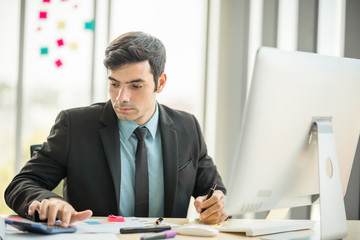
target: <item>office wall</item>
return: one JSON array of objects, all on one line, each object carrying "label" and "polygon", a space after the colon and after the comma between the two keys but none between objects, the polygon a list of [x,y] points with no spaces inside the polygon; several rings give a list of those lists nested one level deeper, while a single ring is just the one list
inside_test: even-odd
[{"label": "office wall", "polygon": [[216,143],[213,150],[215,153],[214,158],[221,173],[226,174],[228,168],[231,168],[231,160],[233,156],[234,145],[238,139],[236,134],[240,129],[240,120],[244,105],[246,94],[247,59],[248,51],[247,53],[248,40],[246,37],[249,31],[248,27],[249,19],[249,2],[244,0],[226,0],[221,2],[219,10],[219,40],[218,45],[219,53],[217,61],[218,72],[217,74],[216,105],[211,109],[215,112],[216,124],[215,129],[205,129],[205,134],[211,131],[215,131]]},{"label": "office wall", "polygon": [[317,29],[318,5],[318,1],[314,0],[303,0],[299,2],[299,11],[298,34],[298,50],[308,52],[316,52],[317,46]]},{"label": "office wall", "polygon": [[[344,56],[347,57],[360,59],[360,29],[359,25],[360,21],[360,1],[356,0],[347,0],[346,4],[346,14],[345,41],[345,45]],[[348,219],[360,219],[360,137],[358,146],[354,161],[347,192],[345,198],[346,214]]]},{"label": "office wall", "polygon": [[345,57],[356,58],[360,59],[360,29],[359,25],[360,21],[360,16],[359,12],[360,8],[360,1],[356,0],[347,0],[346,4],[346,17],[345,38],[345,51],[344,55]]}]

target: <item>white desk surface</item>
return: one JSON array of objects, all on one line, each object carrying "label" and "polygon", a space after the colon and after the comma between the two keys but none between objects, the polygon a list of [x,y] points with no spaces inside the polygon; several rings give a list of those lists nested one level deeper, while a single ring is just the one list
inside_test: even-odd
[{"label": "white desk surface", "polygon": [[[220,232],[218,236],[210,237],[205,237],[207,238],[202,237],[186,236],[178,234],[175,238],[178,239],[204,239],[221,240],[244,239],[261,240],[261,237],[246,237],[244,233],[224,233]],[[348,236],[343,240],[360,240],[360,221],[350,220],[346,222],[348,222]],[[182,218],[164,218],[164,222],[179,224],[184,224],[188,223],[188,219]],[[123,240],[128,239],[130,240],[135,239],[139,240],[141,235],[142,236],[145,234],[120,234],[119,233],[118,238]],[[227,224],[236,224],[237,220],[238,219],[229,219]]]},{"label": "white desk surface", "polygon": [[[201,237],[187,236],[178,234],[175,238],[178,239],[206,239],[221,240],[244,239],[261,240],[261,237],[246,237],[244,233],[224,233],[220,232],[218,236],[210,237]],[[347,220],[348,226],[348,234],[345,240],[360,240],[360,220]],[[130,240],[134,239],[138,240],[145,233],[135,234],[120,234],[120,233],[116,235],[118,239],[126,240]],[[182,225],[183,224],[189,223],[189,220],[185,218],[164,218],[163,222],[178,224]],[[237,219],[231,219],[226,221],[226,225],[236,224]],[[6,215],[2,215],[2,217],[17,217],[15,214],[10,216]],[[98,219],[100,217],[94,217]]]}]

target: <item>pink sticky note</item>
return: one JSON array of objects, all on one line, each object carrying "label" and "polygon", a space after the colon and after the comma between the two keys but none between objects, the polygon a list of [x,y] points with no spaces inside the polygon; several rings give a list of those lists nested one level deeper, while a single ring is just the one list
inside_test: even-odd
[{"label": "pink sticky note", "polygon": [[59,59],[55,61],[55,63],[57,67],[61,67],[62,65],[62,61]]},{"label": "pink sticky note", "polygon": [[45,11],[40,11],[39,16],[40,19],[46,19],[47,17],[47,12]]},{"label": "pink sticky note", "polygon": [[18,221],[22,221],[22,218],[4,218],[4,220],[9,220]]},{"label": "pink sticky note", "polygon": [[50,3],[50,0],[43,0],[44,3]]},{"label": "pink sticky note", "polygon": [[63,39],[59,39],[58,38],[57,43],[59,47],[64,45],[64,43]]},{"label": "pink sticky note", "polygon": [[109,215],[108,217],[108,221],[111,222],[125,222],[125,219],[121,216]]}]

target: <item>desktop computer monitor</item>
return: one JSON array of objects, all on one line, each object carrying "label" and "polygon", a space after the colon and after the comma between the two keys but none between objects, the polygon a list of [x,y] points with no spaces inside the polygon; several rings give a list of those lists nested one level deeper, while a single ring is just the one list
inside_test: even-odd
[{"label": "desktop computer monitor", "polygon": [[[314,124],[318,120],[324,120],[331,124],[328,133],[325,126],[325,136],[333,136],[336,148],[322,141],[326,148],[337,153],[337,159],[326,160],[325,163],[331,170],[340,172],[339,183],[342,204],[353,162],[360,133],[360,60],[325,56],[312,53],[279,50],[274,48],[263,47],[258,50],[248,97],[243,115],[235,157],[229,165],[228,174],[225,180],[227,187],[227,199],[224,210],[231,215],[308,205],[312,204],[320,192],[318,138],[309,141]],[[337,181],[335,177],[329,181]]]}]

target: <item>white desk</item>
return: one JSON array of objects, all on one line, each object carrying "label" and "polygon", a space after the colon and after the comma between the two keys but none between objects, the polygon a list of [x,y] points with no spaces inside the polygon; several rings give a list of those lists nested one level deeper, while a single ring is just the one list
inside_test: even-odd
[{"label": "white desk", "polygon": [[[180,234],[176,235],[176,239],[205,239],[222,240],[243,239],[247,239],[258,240],[262,238],[258,237],[246,237],[244,233],[224,233],[220,232],[218,236],[212,237],[205,237],[207,238],[202,237],[186,236]],[[351,221],[347,221],[348,225],[348,236],[344,240],[360,240],[360,221],[349,220]],[[144,233],[134,234],[120,234],[120,233],[116,235],[118,239],[127,240],[138,240],[141,236],[145,235]],[[187,223],[190,221],[185,218],[165,218],[163,222],[178,224],[182,225]],[[228,225],[236,224],[238,220],[236,219],[231,219],[225,222]],[[4,217],[17,217],[16,215],[8,216],[1,216]],[[67,235],[66,238],[69,239],[70,235]]]},{"label": "white desk", "polygon": [[[206,238],[202,237],[186,236],[178,234],[175,238],[178,239],[188,239],[186,240],[193,239],[206,239],[221,240],[246,239],[259,240],[262,238],[258,237],[246,237],[244,233],[224,233],[220,232],[218,236],[212,237],[208,237]],[[344,239],[347,240],[360,240],[360,221],[355,221],[351,220],[346,222],[348,222],[348,236]],[[141,234],[117,234],[118,238],[123,240],[127,239],[131,240],[135,239],[137,240],[141,238],[139,237],[144,235],[143,233]],[[173,223],[178,224],[184,224],[188,223],[188,219],[182,218],[165,218],[164,221],[165,222]],[[237,220],[238,219],[230,219],[229,221],[228,219],[229,224],[236,224]]]}]

